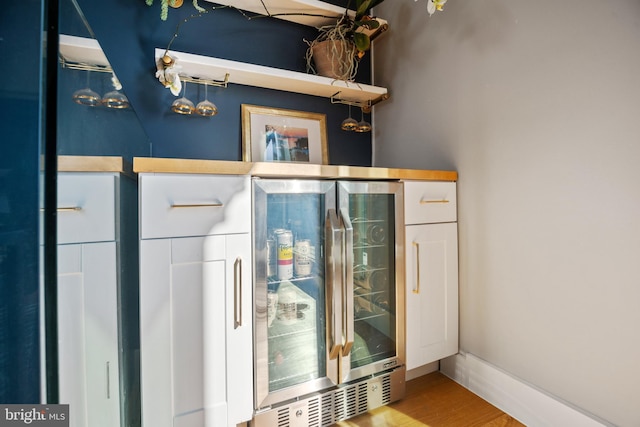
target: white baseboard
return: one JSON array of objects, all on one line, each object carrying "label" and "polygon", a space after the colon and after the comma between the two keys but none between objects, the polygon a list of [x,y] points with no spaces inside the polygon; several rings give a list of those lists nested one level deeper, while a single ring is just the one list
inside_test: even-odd
[{"label": "white baseboard", "polygon": [[601,427],[611,425],[596,419],[541,391],[476,357],[471,354],[467,353],[452,356],[440,362],[440,369],[442,373],[527,426],[531,427],[564,426]]}]

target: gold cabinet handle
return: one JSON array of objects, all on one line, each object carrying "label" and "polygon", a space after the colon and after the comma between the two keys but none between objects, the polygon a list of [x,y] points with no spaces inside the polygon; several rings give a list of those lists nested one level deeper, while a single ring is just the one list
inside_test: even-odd
[{"label": "gold cabinet handle", "polygon": [[420,202],[420,204],[445,204],[451,202],[447,199],[421,199]]},{"label": "gold cabinet handle", "polygon": [[413,290],[413,293],[418,294],[419,294],[420,290],[420,262],[419,247],[419,243],[417,242],[412,242],[413,245],[416,249],[416,286]]},{"label": "gold cabinet handle", "polygon": [[223,203],[219,202],[215,202],[211,203],[189,204],[185,204],[175,203],[171,204],[171,208],[188,208],[209,207],[223,207],[224,205]]},{"label": "gold cabinet handle", "polygon": [[[80,211],[84,208],[77,206],[64,206],[60,207],[57,207],[56,210],[58,212],[69,212]],[[43,212],[46,210],[44,208],[40,208],[40,211]]]}]

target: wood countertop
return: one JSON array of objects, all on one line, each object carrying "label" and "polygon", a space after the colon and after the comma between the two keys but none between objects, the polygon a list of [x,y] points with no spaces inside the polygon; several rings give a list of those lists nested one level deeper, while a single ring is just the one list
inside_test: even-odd
[{"label": "wood countertop", "polygon": [[132,165],[124,160],[122,157],[114,156],[58,156],[57,161],[57,168],[58,172],[112,172],[132,175]]},{"label": "wood countertop", "polygon": [[330,179],[405,180],[443,181],[457,181],[458,175],[456,171],[424,170],[328,165],[319,165],[299,163],[222,161],[214,160],[206,160],[138,157],[133,159],[133,172],[138,173],[168,173],[249,175],[260,177],[307,178]]}]

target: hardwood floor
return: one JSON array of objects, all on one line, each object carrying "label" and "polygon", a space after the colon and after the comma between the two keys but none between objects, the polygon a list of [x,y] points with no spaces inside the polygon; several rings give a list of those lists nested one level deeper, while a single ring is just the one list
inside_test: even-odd
[{"label": "hardwood floor", "polygon": [[439,372],[435,372],[407,382],[406,397],[387,406],[373,410],[365,414],[335,424],[336,427],[463,427],[518,427],[524,425],[466,389]]}]

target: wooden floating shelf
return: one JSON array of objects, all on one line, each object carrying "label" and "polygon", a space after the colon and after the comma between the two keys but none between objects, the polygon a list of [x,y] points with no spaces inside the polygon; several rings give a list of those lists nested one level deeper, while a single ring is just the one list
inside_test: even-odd
[{"label": "wooden floating shelf", "polygon": [[64,61],[67,62],[103,67],[111,67],[98,41],[94,39],[60,34],[59,37],[59,54]]},{"label": "wooden floating shelf", "polygon": [[[297,93],[336,99],[366,105],[372,105],[388,98],[388,92],[386,88],[338,80],[320,76],[251,64],[204,56],[174,51],[168,51],[169,55],[177,60],[177,65],[181,67],[179,75],[194,79],[201,79],[205,81],[224,81],[227,76],[230,83]],[[165,53],[166,49],[156,48],[155,57],[157,62]]]},{"label": "wooden floating shelf", "polygon": [[[181,75],[198,80],[209,81],[226,81],[237,84],[329,98],[333,101],[358,104],[364,107],[371,106],[390,97],[386,88],[352,82],[348,82],[310,74],[216,58],[174,51],[168,51],[170,55],[178,59],[178,63],[181,67]],[[67,63],[82,64],[110,70],[110,65],[97,40],[61,34],[59,44],[59,54],[62,60]],[[156,61],[165,54],[165,49],[156,48],[155,53]]]}]

